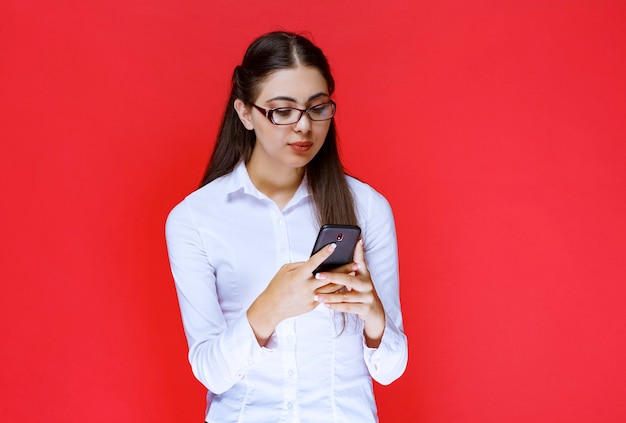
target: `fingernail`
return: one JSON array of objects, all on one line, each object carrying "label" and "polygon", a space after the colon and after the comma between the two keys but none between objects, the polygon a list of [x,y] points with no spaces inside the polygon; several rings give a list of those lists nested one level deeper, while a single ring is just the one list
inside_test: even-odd
[{"label": "fingernail", "polygon": [[326,279],[327,278],[325,274],[323,273],[319,273],[315,274],[315,279],[322,280]]},{"label": "fingernail", "polygon": [[357,263],[353,263],[352,266],[352,270],[356,270],[355,271],[360,269],[360,265]]},{"label": "fingernail", "polygon": [[319,296],[317,295],[314,296],[314,301],[319,302],[320,302]]},{"label": "fingernail", "polygon": [[329,243],[328,250],[332,252],[333,251],[336,249],[336,245],[335,243],[331,243],[330,245]]}]

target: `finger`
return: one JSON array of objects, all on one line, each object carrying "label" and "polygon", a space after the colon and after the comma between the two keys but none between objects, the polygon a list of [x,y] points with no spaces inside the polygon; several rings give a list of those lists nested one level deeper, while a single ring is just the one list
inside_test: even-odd
[{"label": "finger", "polygon": [[331,270],[334,273],[340,273],[349,274],[358,270],[360,266],[359,264],[355,262],[350,262],[352,263],[345,264]]},{"label": "finger", "polygon": [[346,288],[342,285],[332,283],[328,283],[318,288],[313,292],[316,294],[323,294],[334,293],[340,290],[341,289]]},{"label": "finger", "polygon": [[366,292],[371,290],[371,285],[367,280],[363,280],[358,277],[355,277],[354,272],[349,273],[349,274],[333,272],[323,272],[315,275],[315,278],[319,280],[326,281],[326,283],[330,283],[339,284],[345,286],[348,291],[355,290],[362,292]]},{"label": "finger", "polygon": [[302,267],[303,270],[309,273],[311,273],[325,260],[332,255],[336,248],[336,243],[331,243],[322,248],[314,254],[306,261]]},{"label": "finger", "polygon": [[363,238],[360,238],[355,248],[354,253],[354,261],[358,266],[358,270],[360,274],[367,273],[367,266],[365,260],[364,246],[364,242]]},{"label": "finger", "polygon": [[360,293],[356,291],[341,291],[336,293],[320,294],[316,295],[315,299],[320,303],[327,305],[348,304],[367,304],[367,296]]},{"label": "finger", "polygon": [[344,303],[324,303],[323,305],[327,308],[337,312],[349,313],[361,316],[365,311],[366,306],[362,304],[358,303],[348,303],[342,302]]}]

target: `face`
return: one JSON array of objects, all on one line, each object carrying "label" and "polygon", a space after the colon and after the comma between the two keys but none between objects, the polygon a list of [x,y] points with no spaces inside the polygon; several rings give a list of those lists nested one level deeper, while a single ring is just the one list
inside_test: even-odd
[{"label": "face", "polygon": [[[330,120],[313,122],[305,112],[297,123],[285,125],[275,125],[266,118],[265,114],[253,107],[237,100],[234,105],[245,128],[255,131],[256,141],[250,163],[267,169],[288,168],[302,168],[315,156],[322,146],[330,126]],[[291,107],[306,109],[330,101],[326,80],[316,68],[299,66],[294,68],[280,70],[273,73],[262,83],[258,96],[254,103],[261,108],[268,109],[283,107]]]}]

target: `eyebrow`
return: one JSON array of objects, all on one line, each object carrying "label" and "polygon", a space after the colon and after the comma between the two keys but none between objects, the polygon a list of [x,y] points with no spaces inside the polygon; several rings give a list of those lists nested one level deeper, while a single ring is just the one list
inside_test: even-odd
[{"label": "eyebrow", "polygon": [[[295,99],[290,97],[284,96],[277,96],[270,99],[266,100],[266,103],[279,100],[287,101],[295,103],[299,102]],[[327,93],[323,92],[321,92],[310,96],[307,100],[307,102],[310,102],[321,97],[330,97]]]}]

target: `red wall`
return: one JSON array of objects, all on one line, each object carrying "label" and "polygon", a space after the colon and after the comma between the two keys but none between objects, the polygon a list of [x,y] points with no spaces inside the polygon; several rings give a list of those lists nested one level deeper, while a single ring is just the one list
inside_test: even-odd
[{"label": "red wall", "polygon": [[204,409],[203,389],[192,377],[186,359],[186,347],[165,250],[162,225],[170,208],[195,187],[204,167],[226,97],[230,73],[252,38],[271,29],[309,30],[329,55],[338,81],[338,120],[344,157],[350,171],[386,194],[395,209],[400,247],[402,299],[411,356],[406,374],[390,387],[377,387],[382,422],[625,422],[626,248],[626,3],[620,0],[506,1],[402,0],[369,5],[323,0],[312,2],[91,0],[86,2],[6,0],[0,5],[0,159],[1,179],[0,414],[5,422],[201,422]]}]

